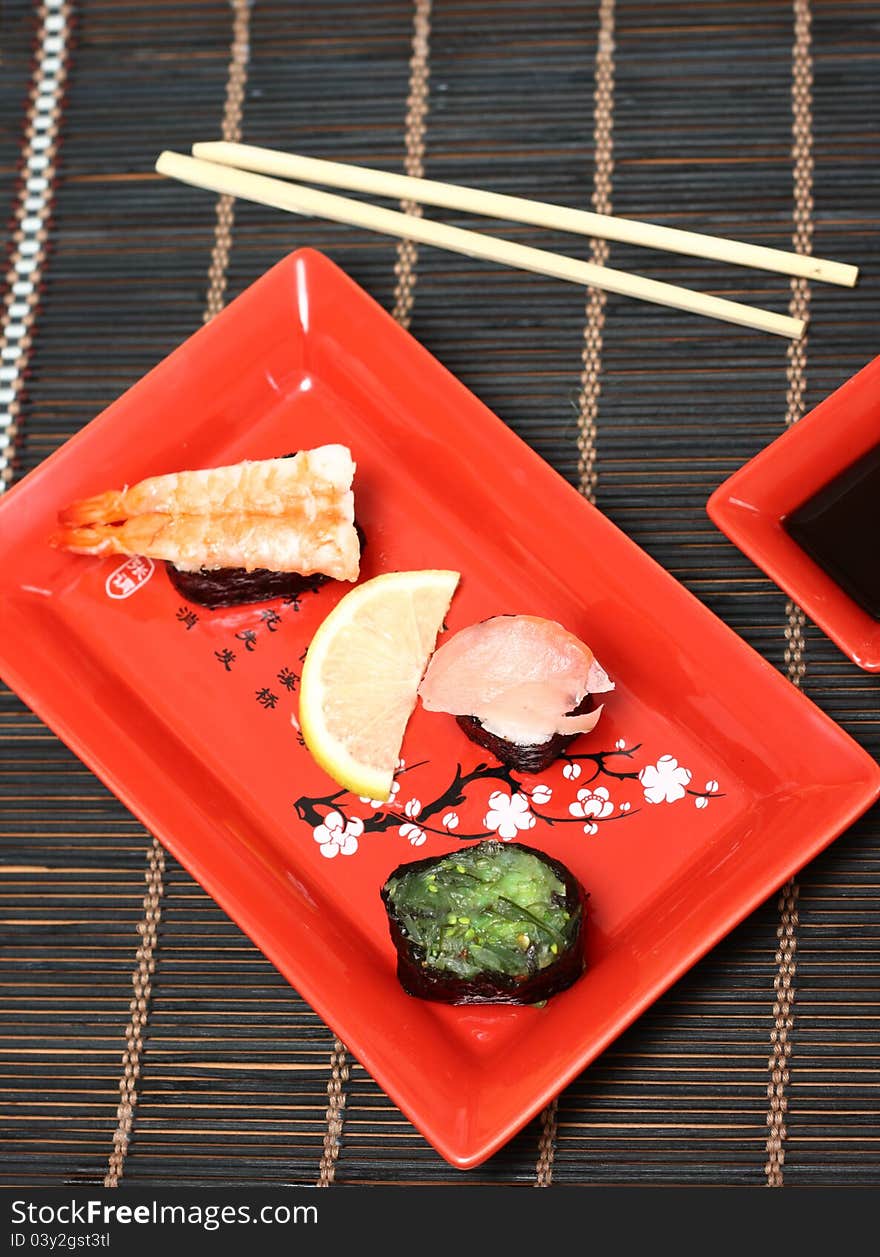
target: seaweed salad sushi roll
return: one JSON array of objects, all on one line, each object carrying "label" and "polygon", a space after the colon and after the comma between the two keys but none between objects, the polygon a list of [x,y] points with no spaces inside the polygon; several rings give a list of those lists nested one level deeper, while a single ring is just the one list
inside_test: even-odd
[{"label": "seaweed salad sushi roll", "polygon": [[563,864],[526,845],[490,840],[445,855],[401,865],[391,874],[381,892],[398,958],[397,977],[408,995],[452,1004],[537,1004],[572,985],[584,970],[583,937],[586,895],[579,882]]},{"label": "seaweed salad sushi roll", "polygon": [[589,647],[555,621],[526,615],[503,615],[463,628],[435,652],[418,691],[425,709],[452,714],[468,737],[518,772],[534,774],[545,770],[579,734],[590,732],[601,717],[602,707],[594,698],[615,688]]}]

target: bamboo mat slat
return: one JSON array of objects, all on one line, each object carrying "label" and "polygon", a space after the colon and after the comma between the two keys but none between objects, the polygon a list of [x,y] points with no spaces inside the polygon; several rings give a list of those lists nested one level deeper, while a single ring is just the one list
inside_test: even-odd
[{"label": "bamboo mat slat", "polygon": [[[50,255],[17,452],[21,471],[28,471],[201,323],[215,227],[212,198],[152,176],[155,153],[220,134],[232,21],[228,4],[84,0],[79,6]],[[0,1183],[100,1183],[111,1148],[149,836],[13,695],[0,695],[0,1097]],[[175,861],[168,860],[155,985],[125,1180],[135,1184],[299,1183],[316,1180],[325,1131],[332,1034]],[[785,598],[708,523],[703,504],[714,486],[783,429],[787,354],[782,341],[611,298],[606,303],[597,446],[598,505],[775,665],[783,667]],[[790,4],[617,0],[615,18],[614,211],[786,248],[792,232]],[[557,1183],[763,1183],[778,909],[767,903],[657,1004],[560,1098],[553,1174]],[[598,5],[577,0],[433,0],[426,174],[588,208],[594,184],[593,122]],[[810,867],[801,878],[797,988],[785,1168],[787,1184],[880,1182],[880,950],[880,825],[874,812]],[[402,171],[413,14],[411,0],[328,0],[319,6],[260,0],[253,6],[243,128],[245,141]],[[573,483],[578,483],[578,398],[585,316],[583,293],[554,282],[423,249],[417,260],[412,332]],[[815,252],[860,263],[864,280],[854,292],[816,287],[807,370],[808,404],[815,403],[877,352],[879,22],[871,4],[814,0]],[[227,289],[231,297],[298,244],[321,247],[390,309],[394,300],[396,245],[356,230],[237,205]],[[337,1183],[459,1181],[355,1061],[351,1065]],[[806,691],[876,755],[880,747],[878,680],[860,673],[808,625]],[[611,264],[784,311],[790,291],[781,279],[612,245]],[[32,28],[31,4],[6,5],[0,97],[0,209],[11,207]],[[536,1121],[467,1182],[533,1182],[540,1131]],[[480,227],[539,246],[589,255],[589,242],[488,221]],[[437,217],[466,227],[471,221],[438,209]]]}]

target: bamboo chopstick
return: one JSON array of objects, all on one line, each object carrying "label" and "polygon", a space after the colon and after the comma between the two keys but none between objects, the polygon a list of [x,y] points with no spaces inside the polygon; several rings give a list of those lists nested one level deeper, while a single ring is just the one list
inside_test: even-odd
[{"label": "bamboo chopstick", "polygon": [[320,184],[436,206],[719,261],[850,287],[858,281],[858,267],[847,264],[634,220],[630,220],[513,196],[241,144],[218,141],[196,143],[191,148],[195,157],[267,175]]},{"label": "bamboo chopstick", "polygon": [[479,258],[628,296],[792,338],[799,338],[805,330],[804,321],[665,283],[504,240],[260,175],[166,151],[156,161],[156,171],[202,189],[234,196],[283,210],[356,226]]}]

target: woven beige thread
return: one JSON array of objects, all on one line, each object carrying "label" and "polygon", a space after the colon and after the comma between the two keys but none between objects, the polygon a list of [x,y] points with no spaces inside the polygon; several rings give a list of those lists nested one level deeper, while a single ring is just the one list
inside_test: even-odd
[{"label": "woven beige thread", "polygon": [[[798,887],[794,878],[782,890],[779,902],[780,923],[777,929],[774,1023],[770,1040],[766,1155],[765,1175],[768,1187],[783,1187],[784,1181],[787,1099],[794,1015],[798,914],[797,909]],[[809,0],[794,0],[794,40],[792,56],[792,75],[794,219],[793,244],[797,253],[812,253],[813,217],[812,93],[811,19]],[[804,413],[807,363],[807,336],[790,344],[787,353],[787,390],[786,427],[798,422]],[[799,688],[806,673],[805,615],[793,601],[787,601],[784,657],[788,679]],[[810,286],[804,279],[791,279],[790,315],[805,319],[809,316]]]},{"label": "woven beige thread", "polygon": [[317,1187],[329,1187],[334,1183],[337,1163],[341,1149],[341,1139],[344,1122],[346,1098],[345,1085],[349,1077],[349,1068],[347,1058],[347,1050],[341,1040],[336,1037],[330,1059],[331,1075],[327,1086],[328,1106],[326,1113],[327,1128],[325,1133],[317,1183]]},{"label": "woven beige thread", "polygon": [[[126,1030],[126,1048],[122,1060],[123,1071],[119,1086],[121,1097],[117,1112],[117,1122],[104,1187],[117,1187],[124,1173],[138,1099],[138,1086],[146,1027],[149,1019],[152,978],[155,970],[162,897],[164,893],[165,855],[155,837],[148,849],[143,921],[138,926],[141,939],[132,976],[133,996],[130,1006],[131,1017]],[[222,128],[223,139],[239,141],[247,71],[250,0],[232,0],[233,27]],[[215,237],[208,274],[208,287],[203,318],[206,323],[223,307],[234,217],[231,197],[219,196],[216,208]]]},{"label": "woven beige thread", "polygon": [[59,149],[63,94],[68,72],[69,44],[73,7],[61,0],[47,0],[36,9],[37,26],[20,161],[21,174],[17,183],[12,218],[16,225],[11,237],[0,330],[0,494],[12,481],[15,444],[19,435],[23,385],[33,346],[33,333],[38,313],[42,275],[47,261],[50,219],[56,186],[56,161]]},{"label": "woven beige thread", "polygon": [[113,1146],[104,1180],[104,1187],[117,1187],[123,1174],[133,1125],[145,1030],[149,1017],[152,980],[156,964],[155,953],[158,941],[158,929],[161,918],[161,902],[164,891],[165,856],[159,842],[154,838],[147,852],[146,889],[143,904],[143,918],[138,927],[141,941],[136,954],[136,966],[132,975],[133,996],[130,1003],[130,1019],[126,1031],[126,1047],[122,1057],[122,1076],[119,1083],[120,1099],[117,1111],[117,1125],[113,1138]]},{"label": "woven beige thread", "polygon": [[548,1187],[552,1185],[557,1132],[558,1108],[558,1098],[554,1098],[540,1115],[541,1133],[539,1139],[534,1186],[541,1187]]},{"label": "woven beige thread", "polygon": [[[607,295],[604,291],[590,288],[587,297],[578,408],[579,489],[590,502],[595,502],[597,482],[596,457],[597,424],[601,386],[601,366]],[[595,213],[612,214],[615,7],[614,0],[600,0],[599,27],[595,69],[594,114],[594,181],[592,204]],[[591,244],[590,261],[597,265],[607,265],[610,252],[609,241],[594,239]]]},{"label": "woven beige thread", "polygon": [[785,1091],[790,1079],[789,1066],[792,1047],[793,1013],[798,920],[797,905],[798,888],[796,882],[791,881],[784,887],[779,900],[780,923],[777,929],[778,948],[775,957],[777,971],[774,981],[775,1000],[773,1009],[774,1025],[771,1035],[771,1054],[768,1064],[770,1075],[767,1091],[769,1103],[767,1119],[768,1129],[766,1174],[768,1187],[783,1187],[785,1151],[787,1099]]},{"label": "woven beige thread", "polygon": [[[432,0],[415,0],[414,23],[405,127],[405,153],[404,170],[407,175],[420,178],[424,176],[425,139],[429,99],[429,48]],[[397,255],[394,271],[396,278],[392,316],[405,328],[409,328],[414,303],[418,247],[412,240],[400,240],[397,245]],[[399,204],[404,213],[419,217],[423,214],[421,205],[405,199]]]},{"label": "woven beige thread", "polygon": [[[429,98],[429,61],[432,0],[414,0],[412,52],[409,64],[409,79],[405,125],[405,174],[421,178],[424,173],[425,140]],[[345,1085],[349,1077],[347,1049],[340,1039],[335,1038],[330,1058],[330,1078],[327,1086],[328,1106],[326,1112],[326,1127],[316,1186],[324,1188],[334,1185],[344,1123],[346,1099]],[[396,278],[392,316],[405,328],[409,327],[415,296],[418,246],[410,240],[400,240],[397,245],[397,255],[394,271]],[[400,203],[404,213],[420,216],[423,210],[419,204],[405,200]]]},{"label": "woven beige thread", "polygon": [[[229,142],[239,142],[242,137],[242,119],[249,53],[250,0],[232,0],[233,15],[233,30],[222,124],[222,139]],[[207,324],[224,306],[234,221],[234,197],[224,194],[217,197],[215,235],[208,275],[209,284],[203,318]]]},{"label": "woven beige thread", "polygon": [[[595,502],[597,483],[596,454],[597,425],[601,387],[600,379],[606,304],[606,292],[590,288],[586,300],[578,415],[579,488],[589,502]],[[594,119],[594,169],[592,205],[596,213],[612,213],[615,14],[614,0],[601,0],[599,8],[597,49],[595,60]],[[554,1099],[541,1114],[541,1125],[534,1185],[538,1187],[552,1186],[558,1123],[558,1100]],[[590,260],[597,265],[607,265],[610,249],[608,241],[593,239]]]}]

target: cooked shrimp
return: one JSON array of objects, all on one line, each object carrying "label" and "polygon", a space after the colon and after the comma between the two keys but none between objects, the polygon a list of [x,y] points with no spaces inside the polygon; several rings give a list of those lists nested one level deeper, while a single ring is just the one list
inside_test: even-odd
[{"label": "cooked shrimp", "polygon": [[119,491],[109,491],[74,503],[59,513],[59,522],[75,526],[92,523],[114,523],[139,515],[157,512],[192,515],[233,515],[245,512],[269,515],[287,515],[293,506],[306,505],[314,518],[351,488],[355,468],[349,450],[341,445],[329,445],[300,452],[293,457],[243,462],[235,465],[195,471],[185,471],[152,477]]},{"label": "cooked shrimp", "polygon": [[305,574],[322,573],[341,580],[356,580],[359,568],[359,542],[350,519],[326,515],[309,527],[299,519],[243,513],[219,516],[148,514],[137,515],[119,524],[96,524],[80,527],[61,526],[50,540],[52,544],[82,555],[138,555],[170,562],[183,571],[224,568],[264,569]]},{"label": "cooked shrimp", "polygon": [[264,569],[308,575],[319,573],[350,582],[358,577],[360,545],[354,522],[354,503],[351,488],[355,467],[347,447],[330,444],[289,458],[247,462],[232,466],[152,477],[120,491],[110,491],[74,503],[59,513],[60,526],[49,542],[76,553],[139,555],[169,562],[182,571],[225,568]]}]

